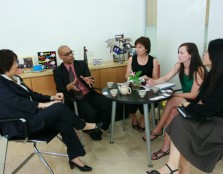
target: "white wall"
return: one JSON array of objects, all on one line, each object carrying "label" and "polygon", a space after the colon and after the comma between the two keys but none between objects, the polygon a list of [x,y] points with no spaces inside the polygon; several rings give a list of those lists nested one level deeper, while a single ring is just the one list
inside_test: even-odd
[{"label": "white wall", "polygon": [[211,40],[219,38],[223,38],[223,1],[221,0],[210,0],[210,7],[209,16],[208,33],[208,39],[207,45],[210,40]]},{"label": "white wall", "polygon": [[[203,51],[205,21],[206,5],[206,1],[202,0],[159,0],[157,6],[157,57],[161,66],[161,75],[166,74],[173,66],[178,60],[177,56],[178,48],[182,43],[187,42],[193,42],[197,45],[201,55],[202,55]],[[171,80],[179,85],[178,76]]]},{"label": "white wall", "polygon": [[75,52],[77,59],[83,59],[83,46],[86,46],[89,52],[89,58],[101,58],[104,60],[112,60],[112,58],[105,42],[107,39],[112,38],[117,34],[124,32],[126,36],[132,38],[133,41],[142,35],[145,35],[145,0],[65,0],[1,0],[0,13],[1,28],[0,29],[0,49],[6,48],[14,50],[19,56],[31,56],[37,58],[37,51],[53,51],[57,50],[58,46],[62,44],[68,44]]}]

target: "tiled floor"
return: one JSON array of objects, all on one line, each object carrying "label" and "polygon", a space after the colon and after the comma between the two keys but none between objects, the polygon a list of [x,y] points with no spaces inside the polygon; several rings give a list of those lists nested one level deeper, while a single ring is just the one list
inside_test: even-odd
[{"label": "tiled floor", "polygon": [[[145,142],[142,139],[143,133],[136,131],[131,128],[129,118],[126,123],[126,131],[123,131],[121,127],[121,122],[116,122],[115,127],[114,144],[109,144],[109,133],[103,133],[103,141],[92,141],[88,135],[84,134],[85,149],[87,153],[82,159],[85,163],[93,167],[93,171],[88,173],[95,174],[145,174],[145,171],[149,169],[147,166],[147,151]],[[6,170],[5,174],[11,173],[14,168],[33,150],[31,145],[27,144],[9,143],[9,146],[6,164]],[[50,156],[45,156],[50,165],[56,174],[78,174],[82,173],[77,168],[70,170],[67,158]],[[46,174],[49,172],[47,170],[40,161],[36,155],[34,158],[29,161],[27,165],[23,167],[19,173],[24,174]],[[59,152],[63,153],[67,152],[64,146],[59,140],[55,139],[47,145],[41,145],[41,149],[45,149]],[[169,156],[167,156],[153,162],[154,167],[155,169],[165,164]],[[153,151],[159,149],[161,145],[162,141],[162,136],[156,140],[152,142],[152,147]],[[223,174],[223,161],[220,161],[213,173],[214,174]],[[192,167],[192,174],[204,174],[193,167]]]}]

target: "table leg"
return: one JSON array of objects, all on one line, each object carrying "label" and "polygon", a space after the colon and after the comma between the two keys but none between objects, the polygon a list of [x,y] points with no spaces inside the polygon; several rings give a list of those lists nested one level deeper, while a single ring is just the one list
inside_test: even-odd
[{"label": "table leg", "polygon": [[153,130],[155,127],[155,118],[156,120],[155,115],[155,104],[153,103],[151,103],[151,108],[152,118]]},{"label": "table leg", "polygon": [[114,143],[113,139],[114,131],[115,118],[116,114],[116,101],[112,101],[112,106],[111,121],[111,125],[110,140],[110,144],[113,144]]},{"label": "table leg", "polygon": [[125,131],[125,104],[123,104],[123,122],[122,120],[123,131]]},{"label": "table leg", "polygon": [[153,167],[151,157],[151,148],[150,133],[149,119],[148,114],[148,104],[143,104],[144,111],[145,121],[146,136],[147,142],[146,140],[148,155],[148,165],[149,167]]}]

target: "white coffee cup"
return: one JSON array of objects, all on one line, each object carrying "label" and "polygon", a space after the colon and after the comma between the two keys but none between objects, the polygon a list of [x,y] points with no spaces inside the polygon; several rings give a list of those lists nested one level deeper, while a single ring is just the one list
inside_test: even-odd
[{"label": "white coffee cup", "polygon": [[146,93],[146,90],[138,90],[139,95],[141,98],[145,97]]},{"label": "white coffee cup", "polygon": [[114,83],[115,82],[107,82],[107,84],[108,88],[112,88],[112,87]]},{"label": "white coffee cup", "polygon": [[152,90],[155,94],[159,92],[157,91],[161,90],[157,87],[151,87]]},{"label": "white coffee cup", "polygon": [[110,92],[112,96],[112,97],[116,97],[118,92],[118,89],[111,89]]}]

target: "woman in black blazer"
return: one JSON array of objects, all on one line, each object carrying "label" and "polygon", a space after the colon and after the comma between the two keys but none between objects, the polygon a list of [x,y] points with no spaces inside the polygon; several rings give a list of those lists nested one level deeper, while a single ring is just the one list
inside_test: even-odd
[{"label": "woman in black blazer", "polygon": [[[90,123],[86,123],[82,120],[65,105],[61,102],[63,99],[63,93],[58,93],[54,96],[49,96],[40,94],[33,91],[25,85],[20,77],[16,75],[18,70],[17,55],[13,51],[4,49],[5,50],[0,50],[0,91],[1,95],[0,100],[0,118],[10,118],[14,117],[25,118],[28,123],[28,127],[30,134],[37,134],[44,131],[51,130],[59,130],[61,134],[63,141],[67,147],[67,151],[69,158],[69,164],[72,170],[76,166],[82,171],[90,171],[93,169],[86,165],[80,160],[79,156],[84,156],[86,152],[83,148],[75,131],[74,128],[78,130],[93,130],[101,128],[101,124]],[[10,137],[22,137],[24,133],[22,122],[18,122],[2,123],[0,125],[3,131],[3,134],[8,135],[10,139]]]}]

